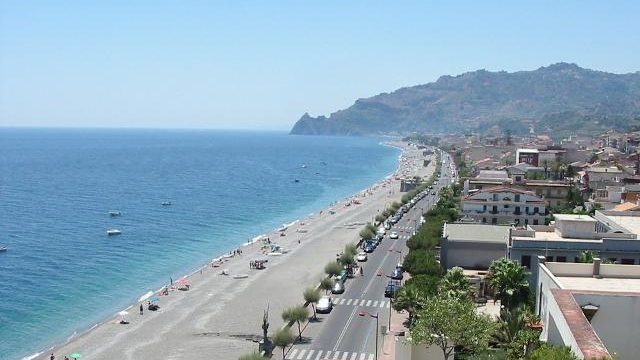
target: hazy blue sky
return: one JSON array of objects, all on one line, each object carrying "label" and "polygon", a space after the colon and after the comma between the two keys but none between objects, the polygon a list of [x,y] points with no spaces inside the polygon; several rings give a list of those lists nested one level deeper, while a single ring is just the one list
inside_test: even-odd
[{"label": "hazy blue sky", "polygon": [[481,68],[492,70],[528,70],[559,61],[574,62],[586,67],[620,73],[640,71],[640,2],[636,1],[415,1],[321,1],[313,5],[303,1],[99,1],[0,1],[0,126],[63,126],[170,127],[287,129],[305,112],[320,116],[351,105],[356,99],[406,86],[434,81],[442,74],[456,74]]}]

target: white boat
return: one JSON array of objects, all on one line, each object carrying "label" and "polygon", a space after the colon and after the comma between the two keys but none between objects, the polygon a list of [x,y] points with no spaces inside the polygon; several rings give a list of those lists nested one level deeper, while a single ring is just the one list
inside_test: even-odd
[{"label": "white boat", "polygon": [[106,232],[108,236],[120,235],[121,233],[121,231],[117,229],[108,229]]},{"label": "white boat", "polygon": [[0,245],[0,252],[6,252],[8,248],[6,246]]},{"label": "white boat", "polygon": [[110,210],[109,213],[110,216],[113,217],[120,216],[121,214],[121,212],[116,210]]},{"label": "white boat", "polygon": [[169,206],[173,204],[169,201],[164,201],[166,202],[162,202],[162,206]]}]

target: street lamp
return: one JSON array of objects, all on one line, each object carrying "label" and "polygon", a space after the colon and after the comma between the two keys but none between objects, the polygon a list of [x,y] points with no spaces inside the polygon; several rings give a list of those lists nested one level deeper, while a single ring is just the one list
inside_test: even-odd
[{"label": "street lamp", "polygon": [[371,317],[371,318],[375,318],[376,322],[376,327],[375,332],[376,336],[375,345],[375,359],[377,360],[378,358],[378,338],[379,326],[378,319],[378,315],[377,311],[375,315],[364,310],[363,310],[358,313],[359,316],[364,317],[367,315]]}]

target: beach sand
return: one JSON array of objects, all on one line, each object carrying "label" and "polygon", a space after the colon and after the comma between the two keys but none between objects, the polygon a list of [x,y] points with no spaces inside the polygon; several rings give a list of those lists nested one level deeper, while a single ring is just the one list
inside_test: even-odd
[{"label": "beach sand", "polygon": [[[263,311],[269,306],[270,334],[284,325],[280,315],[283,309],[303,303],[302,293],[305,288],[317,285],[322,276],[324,265],[335,258],[343,249],[345,244],[356,242],[361,229],[387,206],[401,198],[397,176],[430,175],[435,167],[432,163],[426,168],[422,166],[422,151],[399,143],[394,143],[403,148],[398,171],[391,177],[350,198],[345,199],[322,211],[290,224],[282,237],[277,230],[265,235],[289,251],[285,254],[274,256],[264,255],[260,241],[240,247],[242,254],[222,259],[219,268],[209,265],[187,277],[191,285],[189,291],[171,290],[168,296],[158,296],[160,309],[154,312],[144,307],[144,315],[139,315],[139,303],[132,305],[124,317],[130,323],[125,325],[118,323],[123,316],[118,315],[63,345],[43,353],[36,359],[47,359],[52,351],[58,359],[75,352],[82,354],[83,359],[235,359],[258,348],[256,340],[260,340]],[[259,258],[269,258],[265,270],[250,269],[249,262]],[[222,269],[227,269],[230,275],[221,275]],[[233,278],[246,273],[246,278]]]}]

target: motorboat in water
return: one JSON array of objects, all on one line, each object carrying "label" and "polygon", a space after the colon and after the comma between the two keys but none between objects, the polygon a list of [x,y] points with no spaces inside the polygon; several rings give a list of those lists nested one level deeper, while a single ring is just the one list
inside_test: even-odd
[{"label": "motorboat in water", "polygon": [[162,206],[168,206],[172,205],[172,202],[168,201],[164,201],[166,202],[162,202]]},{"label": "motorboat in water", "polygon": [[108,236],[113,236],[122,234],[121,233],[121,231],[117,229],[108,229],[106,232]]},{"label": "motorboat in water", "polygon": [[116,217],[121,215],[121,212],[116,210],[111,210],[110,209],[109,214],[112,217]]},{"label": "motorboat in water", "polygon": [[6,247],[8,246],[0,245],[0,252],[6,252],[8,248]]}]

